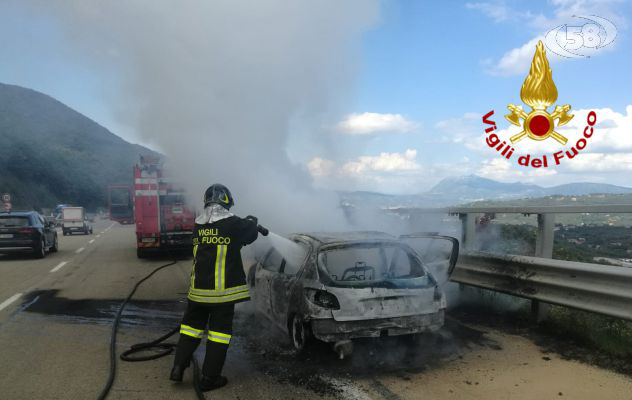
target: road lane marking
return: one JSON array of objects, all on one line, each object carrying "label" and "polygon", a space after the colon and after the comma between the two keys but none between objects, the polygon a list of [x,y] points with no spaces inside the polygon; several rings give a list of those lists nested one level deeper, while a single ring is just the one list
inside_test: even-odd
[{"label": "road lane marking", "polygon": [[94,239],[93,239],[88,242],[90,244],[91,244],[96,240]]},{"label": "road lane marking", "polygon": [[97,234],[96,237],[98,238],[102,235],[99,234]]},{"label": "road lane marking", "polygon": [[17,293],[11,297],[0,304],[0,311],[2,310],[21,297],[22,293]]},{"label": "road lane marking", "polygon": [[100,234],[104,234],[104,231],[101,231]]},{"label": "road lane marking", "polygon": [[68,263],[65,261],[61,262],[57,265],[57,266],[50,270],[51,273],[55,272],[60,269]]},{"label": "road lane marking", "polygon": [[78,254],[85,250],[85,249],[86,248],[82,247],[78,249],[74,252],[77,254]]}]

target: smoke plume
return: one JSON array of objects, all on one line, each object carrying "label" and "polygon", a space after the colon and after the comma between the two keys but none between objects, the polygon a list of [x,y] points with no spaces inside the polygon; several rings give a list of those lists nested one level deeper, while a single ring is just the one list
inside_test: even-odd
[{"label": "smoke plume", "polygon": [[134,128],[142,139],[164,153],[196,202],[200,202],[203,191],[209,184],[220,182],[231,188],[235,197],[237,213],[258,215],[262,224],[283,232],[291,230],[336,229],[344,227],[336,195],[316,192],[312,189],[310,176],[305,168],[290,161],[287,150],[289,139],[311,146],[331,146],[322,128],[341,112],[348,92],[353,88],[353,78],[358,66],[361,35],[376,22],[379,12],[378,0],[322,1],[186,1],[134,0],[93,2],[75,1],[38,3],[36,9],[54,18],[64,30],[71,53],[97,73],[104,72],[104,78],[115,81],[108,96],[116,117],[123,123]]}]

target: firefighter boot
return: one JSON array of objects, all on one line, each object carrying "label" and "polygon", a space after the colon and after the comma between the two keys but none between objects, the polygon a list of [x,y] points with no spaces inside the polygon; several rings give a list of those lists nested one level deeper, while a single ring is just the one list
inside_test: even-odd
[{"label": "firefighter boot", "polygon": [[186,368],[180,365],[174,365],[171,371],[169,379],[172,381],[178,382],[182,382],[183,378],[183,375]]},{"label": "firefighter boot", "polygon": [[212,377],[202,376],[202,378],[199,385],[201,390],[204,392],[214,390],[225,386],[228,382],[227,378],[223,376],[218,376]]}]

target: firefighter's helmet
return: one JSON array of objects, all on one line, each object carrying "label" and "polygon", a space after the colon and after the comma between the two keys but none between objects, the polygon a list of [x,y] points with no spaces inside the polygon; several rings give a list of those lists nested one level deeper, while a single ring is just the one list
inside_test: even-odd
[{"label": "firefighter's helmet", "polygon": [[212,203],[221,204],[224,208],[229,209],[234,205],[234,201],[232,195],[227,187],[221,184],[213,184],[205,191],[204,198],[204,203],[205,207]]}]

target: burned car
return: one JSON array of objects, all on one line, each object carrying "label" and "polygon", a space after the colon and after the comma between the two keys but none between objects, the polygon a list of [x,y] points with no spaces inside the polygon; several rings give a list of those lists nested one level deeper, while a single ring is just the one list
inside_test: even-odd
[{"label": "burned car", "polygon": [[301,352],[314,339],[334,344],[334,350],[342,357],[353,351],[351,339],[369,337],[408,335],[437,330],[443,326],[446,299],[439,282],[447,279],[455,265],[458,254],[458,241],[451,237],[428,234],[414,234],[398,237],[379,232],[347,232],[343,233],[311,233],[291,235],[291,246],[272,246],[259,261],[248,270],[248,281],[257,310],[263,314],[288,333],[295,348]]}]

